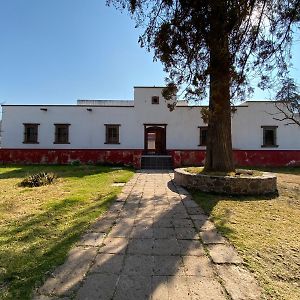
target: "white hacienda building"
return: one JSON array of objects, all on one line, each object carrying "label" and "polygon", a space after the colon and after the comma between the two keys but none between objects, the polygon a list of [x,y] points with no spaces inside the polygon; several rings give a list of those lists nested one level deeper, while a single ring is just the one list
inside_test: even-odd
[{"label": "white hacienda building", "polygon": [[[189,165],[202,165],[205,157],[206,127],[202,120],[199,106],[190,106],[184,101],[178,101],[174,111],[170,111],[161,93],[163,87],[134,87],[134,101],[98,100],[78,100],[77,105],[3,105],[2,136],[2,149],[0,149],[0,161],[4,162],[25,163],[69,163],[75,160],[86,162],[113,163],[125,163],[139,168],[142,164],[147,168],[147,158],[151,155],[154,166],[159,167],[163,162],[161,158],[167,158],[172,166]],[[296,125],[287,125],[274,119],[274,114],[278,112],[273,102],[265,101],[248,101],[236,107],[235,111],[232,115],[232,135],[235,161],[239,165],[300,165],[300,127]]]}]

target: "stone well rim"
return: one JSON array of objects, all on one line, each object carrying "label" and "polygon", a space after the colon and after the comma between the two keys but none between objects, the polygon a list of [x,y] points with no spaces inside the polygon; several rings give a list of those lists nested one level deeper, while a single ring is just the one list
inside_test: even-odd
[{"label": "stone well rim", "polygon": [[267,172],[261,172],[261,174],[253,176],[243,174],[243,176],[221,175],[200,174],[191,173],[185,170],[187,168],[176,168],[174,171],[174,181],[175,183],[184,187],[193,188],[205,192],[210,192],[219,194],[236,195],[254,195],[271,194],[278,193],[277,186],[277,177],[275,173]]},{"label": "stone well rim", "polygon": [[[271,172],[260,171],[261,174],[262,172],[262,175],[253,175],[255,176],[250,175],[242,174],[242,176],[222,175],[214,175],[197,173],[191,173],[185,170],[188,167],[184,167],[180,168],[177,168],[173,170],[177,172],[183,173],[186,175],[203,177],[218,178],[223,178],[242,179],[256,179],[265,178],[263,179],[272,178],[277,178],[276,174]],[[251,171],[255,171],[257,170],[245,169],[238,169],[236,170]]]}]

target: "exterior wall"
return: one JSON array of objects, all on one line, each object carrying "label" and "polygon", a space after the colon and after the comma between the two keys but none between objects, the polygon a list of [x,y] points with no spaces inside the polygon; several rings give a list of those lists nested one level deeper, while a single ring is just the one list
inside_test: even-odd
[{"label": "exterior wall", "polygon": [[[91,161],[123,162],[137,166],[138,157],[144,149],[144,124],[166,124],[166,148],[173,158],[175,167],[182,165],[195,165],[203,164],[205,156],[205,147],[199,145],[199,126],[205,126],[201,118],[200,107],[177,106],[174,111],[170,112],[161,94],[161,88],[149,87],[136,87],[134,91],[134,102],[124,102],[124,105],[110,106],[113,101],[109,101],[104,105],[100,106],[83,104],[79,105],[45,106],[15,106],[3,105],[2,137],[2,150],[0,150],[0,161],[15,162],[27,162],[66,163],[78,158],[84,162]],[[238,165],[278,165],[299,164],[300,142],[300,127],[295,125],[286,126],[283,122],[275,121],[272,116],[276,111],[273,102],[247,102],[237,107],[237,111],[232,115],[232,128],[233,146],[235,150],[235,159]],[[277,126],[277,148],[261,148],[263,135],[261,126]],[[23,144],[23,123],[39,123],[38,144]],[[70,144],[54,144],[54,123],[70,123],[69,136]],[[120,144],[105,144],[105,124],[120,124]],[[159,96],[161,101],[157,105],[151,103],[151,96]],[[25,148],[29,151],[19,151]],[[40,110],[47,107],[47,111]],[[93,109],[89,112],[87,108]]]},{"label": "exterior wall", "polygon": [[[274,120],[274,116],[280,119],[280,115],[273,115],[278,113],[273,102],[262,102],[250,102],[246,102],[247,106],[246,108],[237,108],[237,112],[233,114],[232,121],[232,136],[234,149],[251,150],[300,150],[300,127],[297,125],[287,125],[283,122]],[[278,147],[274,148],[262,148],[263,138],[262,130],[261,126],[278,126],[277,131],[277,143]]]},{"label": "exterior wall", "polygon": [[[135,126],[131,122],[125,121],[134,119],[134,111],[132,107],[93,107],[91,112],[87,111],[87,107],[77,106],[3,106],[3,124],[2,131],[3,135],[2,148],[45,149],[139,149],[142,147],[141,141],[136,137]],[[23,144],[23,123],[39,123],[38,140],[40,144]],[[54,123],[66,123],[71,124],[69,128],[69,136],[70,144],[54,144]],[[109,145],[105,144],[105,124],[121,124],[120,129],[120,144],[116,145]],[[46,107],[47,111],[40,110],[41,107]]]}]

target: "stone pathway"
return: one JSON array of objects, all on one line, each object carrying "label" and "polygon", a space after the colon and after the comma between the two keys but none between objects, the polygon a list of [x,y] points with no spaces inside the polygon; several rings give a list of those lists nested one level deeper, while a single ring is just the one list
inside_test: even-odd
[{"label": "stone pathway", "polygon": [[243,261],[232,246],[217,232],[213,224],[203,212],[201,208],[193,201],[187,191],[172,182],[173,172],[137,172],[133,179],[125,185],[121,194],[104,217],[100,218],[82,238],[78,245],[72,249],[65,263],[59,267],[37,292],[34,300],[71,299],[96,299],[141,300],[145,299],[158,300],[172,299],[181,300],[189,299],[218,300],[260,299],[260,289],[253,277],[243,266]]}]

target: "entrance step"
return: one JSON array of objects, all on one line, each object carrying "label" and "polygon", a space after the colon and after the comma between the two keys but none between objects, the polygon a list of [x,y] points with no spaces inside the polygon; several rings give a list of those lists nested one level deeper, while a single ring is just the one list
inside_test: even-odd
[{"label": "entrance step", "polygon": [[172,158],[172,156],[166,155],[142,155],[141,160],[141,169],[156,169],[160,170],[165,169],[173,169]]}]

